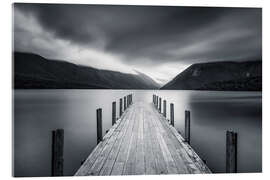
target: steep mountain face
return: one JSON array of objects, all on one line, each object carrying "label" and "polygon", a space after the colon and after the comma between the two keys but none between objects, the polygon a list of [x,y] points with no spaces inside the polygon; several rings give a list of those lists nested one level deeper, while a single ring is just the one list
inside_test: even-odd
[{"label": "steep mountain face", "polygon": [[54,60],[49,60],[42,57],[38,55],[29,53],[14,52],[14,88],[17,89],[82,89],[158,89],[159,87],[150,77],[144,78],[139,75],[129,74],[112,71],[105,70],[101,70],[89,67],[81,66],[66,62],[62,61]]},{"label": "steep mountain face", "polygon": [[248,91],[262,91],[262,61],[248,61],[246,62],[224,62],[204,63],[194,64],[189,67],[178,75],[171,81],[162,87],[161,89],[167,89],[190,90],[209,90]]}]

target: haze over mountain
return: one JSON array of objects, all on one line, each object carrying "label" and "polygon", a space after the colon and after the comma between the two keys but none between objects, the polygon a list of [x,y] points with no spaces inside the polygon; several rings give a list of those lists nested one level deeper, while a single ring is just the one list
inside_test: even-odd
[{"label": "haze over mountain", "polygon": [[125,73],[133,73],[135,69],[148,75],[157,82],[164,85],[189,66],[196,63],[223,61],[252,61],[256,59],[262,59],[262,8],[203,7],[157,6],[98,5],[76,4],[60,4],[14,3],[14,23],[13,27],[14,41],[14,51],[36,53],[48,59],[61,59],[75,64]]},{"label": "haze over mountain", "polygon": [[14,88],[17,89],[65,89],[65,88],[72,89],[79,89],[83,88],[90,89],[135,89],[158,89],[160,86],[156,82],[146,75],[137,71],[138,74],[130,74],[107,70],[102,70],[90,67],[83,66],[63,61],[55,60],[50,60],[36,54],[30,53],[14,52]]},{"label": "haze over mountain", "polygon": [[200,63],[194,64],[189,67],[185,70],[179,74],[172,80],[162,87],[161,89],[184,90],[212,90],[247,91],[262,91],[262,61],[260,60],[258,61],[236,62],[222,62],[204,63]]}]

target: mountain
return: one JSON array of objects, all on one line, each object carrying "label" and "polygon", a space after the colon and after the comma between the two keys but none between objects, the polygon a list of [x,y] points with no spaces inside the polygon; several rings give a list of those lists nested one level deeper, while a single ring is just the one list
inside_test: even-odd
[{"label": "mountain", "polygon": [[164,85],[161,89],[187,90],[213,90],[236,91],[262,91],[262,61],[258,60],[259,61],[234,62],[222,62],[202,63],[194,64],[189,67],[179,74],[172,80],[168,83]]},{"label": "mountain", "polygon": [[161,87],[160,84],[159,84],[156,82],[151,78],[145,74],[136,70],[134,70],[137,74],[139,78],[145,82],[146,83],[151,85],[155,87],[159,87],[160,88]]},{"label": "mountain", "polygon": [[151,78],[145,75],[143,76],[140,74],[130,74],[113,71],[106,70],[102,70],[90,67],[83,66],[63,61],[47,59],[39,55],[31,53],[14,52],[14,88],[17,89],[158,89],[159,85],[154,82]]}]

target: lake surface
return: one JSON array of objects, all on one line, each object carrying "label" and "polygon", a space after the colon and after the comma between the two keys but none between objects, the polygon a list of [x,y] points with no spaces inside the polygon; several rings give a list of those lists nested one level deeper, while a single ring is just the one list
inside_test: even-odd
[{"label": "lake surface", "polygon": [[119,99],[130,93],[133,93],[133,101],[145,101],[151,103],[153,93],[167,100],[167,117],[170,117],[169,104],[174,102],[175,116],[175,126],[179,132],[183,135],[184,131],[184,110],[191,110],[191,145],[202,159],[206,160],[208,167],[214,172],[218,173],[225,172],[226,130],[232,130],[238,132],[238,172],[261,172],[262,168],[262,92],[233,92],[211,91],[191,91],[163,90],[159,91],[147,90],[39,90],[14,90],[14,97],[14,176],[50,176],[51,164],[51,131],[58,128],[63,128],[65,131],[64,148],[64,175],[73,175],[80,166],[82,161],[86,159],[96,145],[96,108],[102,108],[103,114],[103,135],[111,126],[112,102],[117,101],[117,118],[119,115]]}]

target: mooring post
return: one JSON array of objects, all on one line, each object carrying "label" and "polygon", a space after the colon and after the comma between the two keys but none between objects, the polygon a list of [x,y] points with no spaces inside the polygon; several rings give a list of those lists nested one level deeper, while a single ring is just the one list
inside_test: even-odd
[{"label": "mooring post", "polygon": [[130,106],[130,95],[127,97],[129,97],[128,100],[128,106]]},{"label": "mooring post", "polygon": [[64,130],[62,129],[57,129],[52,131],[52,161],[51,168],[52,168],[51,172],[52,176],[63,176],[63,170],[64,160],[63,156],[64,140]]},{"label": "mooring post", "polygon": [[126,97],[126,108],[128,108],[128,94]]},{"label": "mooring post", "polygon": [[155,95],[153,95],[152,98],[152,102],[154,105],[154,100],[155,96],[154,98]]},{"label": "mooring post", "polygon": [[161,104],[162,100],[160,96],[159,101],[159,111],[161,114]]},{"label": "mooring post", "polygon": [[123,112],[121,111],[123,110],[122,105],[122,98],[120,98],[119,105],[119,117],[121,117]]},{"label": "mooring post", "polygon": [[157,99],[157,111],[159,108],[159,104],[160,104],[159,100],[159,96]]},{"label": "mooring post", "polygon": [[157,109],[158,105],[158,96],[156,94],[156,100],[155,98],[156,103],[155,104]]},{"label": "mooring post", "polygon": [[171,125],[174,126],[174,104],[172,103],[170,103],[170,117]]},{"label": "mooring post", "polygon": [[189,145],[190,143],[190,111],[186,110],[185,113],[185,143],[186,141]]},{"label": "mooring post", "polygon": [[100,108],[96,110],[97,120],[97,144],[101,141],[103,140],[102,133],[102,109]]},{"label": "mooring post", "polygon": [[163,100],[163,115],[166,119],[166,100]]},{"label": "mooring post", "polygon": [[232,131],[227,131],[226,134],[226,173],[236,173],[237,171],[237,133],[236,133]]},{"label": "mooring post", "polygon": [[116,122],[116,104],[115,100],[112,104],[112,124],[113,126]]},{"label": "mooring post", "polygon": [[126,102],[127,104],[126,100],[127,102],[126,97],[125,95],[124,100],[124,112],[126,110],[127,106],[127,105]]},{"label": "mooring post", "polygon": [[129,107],[131,103],[130,94],[128,96],[128,107]]},{"label": "mooring post", "polygon": [[158,109],[158,96],[156,96],[156,109]]},{"label": "mooring post", "polygon": [[127,101],[126,105],[127,104],[126,108],[128,108],[128,94],[126,97],[127,97],[126,101]]},{"label": "mooring post", "polygon": [[133,102],[133,94],[131,94],[131,105]]}]

